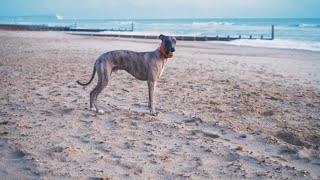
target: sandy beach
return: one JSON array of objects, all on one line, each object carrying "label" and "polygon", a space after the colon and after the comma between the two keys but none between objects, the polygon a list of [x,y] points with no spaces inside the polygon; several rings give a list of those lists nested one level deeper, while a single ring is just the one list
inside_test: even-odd
[{"label": "sandy beach", "polygon": [[118,179],[320,179],[320,52],[231,46],[226,44],[207,42],[177,42],[176,51],[173,58],[169,59],[156,91],[156,108],[160,113],[158,117],[149,116],[147,83],[136,79],[123,70],[113,73],[111,82],[98,98],[99,105],[106,112],[101,115],[89,111],[89,93],[96,84],[97,77],[89,87],[83,87],[76,84],[76,80],[86,81],[90,79],[94,62],[101,54],[111,50],[124,49],[139,51],[154,51],[159,45],[161,40],[128,39],[71,35],[60,32],[2,31],[0,33],[0,101],[1,105],[0,136],[0,177],[10,179],[50,179],[71,178],[76,179],[95,178]]}]

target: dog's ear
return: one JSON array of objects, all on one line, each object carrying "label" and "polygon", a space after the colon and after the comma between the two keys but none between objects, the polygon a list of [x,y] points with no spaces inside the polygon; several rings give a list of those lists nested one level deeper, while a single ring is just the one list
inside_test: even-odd
[{"label": "dog's ear", "polygon": [[159,39],[163,40],[163,39],[165,36],[166,35],[160,34]]}]

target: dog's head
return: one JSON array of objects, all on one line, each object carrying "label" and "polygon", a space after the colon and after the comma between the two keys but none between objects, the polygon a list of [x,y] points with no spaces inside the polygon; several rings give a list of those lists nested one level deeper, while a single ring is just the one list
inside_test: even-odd
[{"label": "dog's head", "polygon": [[159,40],[160,39],[162,40],[161,45],[161,47],[165,50],[166,54],[171,55],[172,55],[175,50],[176,42],[176,41],[175,37],[171,36],[166,36],[162,34],[159,36]]}]

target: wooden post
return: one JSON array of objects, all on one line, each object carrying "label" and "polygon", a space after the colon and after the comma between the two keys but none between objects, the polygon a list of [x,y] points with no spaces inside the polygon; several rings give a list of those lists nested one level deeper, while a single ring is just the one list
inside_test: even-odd
[{"label": "wooden post", "polygon": [[274,25],[272,25],[272,26],[271,39],[274,40]]},{"label": "wooden post", "polygon": [[132,25],[130,26],[132,26],[131,30],[133,33],[134,29],[134,23],[132,21]]}]

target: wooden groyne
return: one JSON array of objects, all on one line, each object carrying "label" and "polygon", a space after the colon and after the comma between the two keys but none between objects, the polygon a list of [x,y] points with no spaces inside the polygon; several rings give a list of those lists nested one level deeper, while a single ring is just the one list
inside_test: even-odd
[{"label": "wooden groyne", "polygon": [[59,26],[55,26],[37,25],[27,25],[9,24],[0,24],[0,29],[5,30],[14,30],[37,31],[64,31],[83,32],[100,32],[105,31],[124,32],[133,32],[134,28],[133,23],[132,24],[131,29],[127,29],[123,28],[116,29],[110,28],[112,29],[85,29],[70,27]]},{"label": "wooden groyne", "polygon": [[[106,34],[88,33],[73,33],[71,32],[67,34],[75,35],[90,36],[110,37],[128,38],[147,39],[157,39],[160,37],[157,35],[135,35],[117,34]],[[194,36],[175,36],[176,40],[185,41],[230,41],[235,40],[240,38],[228,37],[218,37],[220,36],[212,37]]]},{"label": "wooden groyne", "polygon": [[[89,36],[97,36],[112,37],[127,38],[150,39],[158,39],[158,35],[140,35],[118,34],[102,34],[98,32],[102,32],[104,31],[119,32],[133,32],[134,27],[132,22],[132,28],[130,29],[80,29],[68,27],[53,27],[41,25],[20,25],[4,24],[0,24],[0,29],[5,30],[17,30],[40,31],[64,31],[68,32],[68,34],[76,35]],[[267,38],[262,35],[259,37],[252,37],[254,36],[250,35],[247,37],[240,36],[234,37],[229,36],[225,37],[215,36],[175,36],[177,40],[184,41],[229,41],[243,39],[248,39],[255,40],[253,39],[269,40],[273,40],[274,38],[274,25],[272,25],[271,30],[271,37]]]},{"label": "wooden groyne", "polygon": [[[265,38],[262,36],[258,38],[254,38],[251,36],[247,37],[249,38],[240,37],[242,36],[236,37],[231,37],[229,36],[225,37],[213,36],[215,37],[197,36],[175,36],[176,40],[183,41],[229,41],[243,39],[247,39],[252,40],[256,39],[269,40],[273,40],[273,38]],[[154,35],[135,35],[117,34],[106,34],[88,33],[73,33],[71,32],[67,34],[69,34],[73,35],[90,36],[110,37],[127,38],[147,39],[158,39],[159,37],[160,36]]]}]

